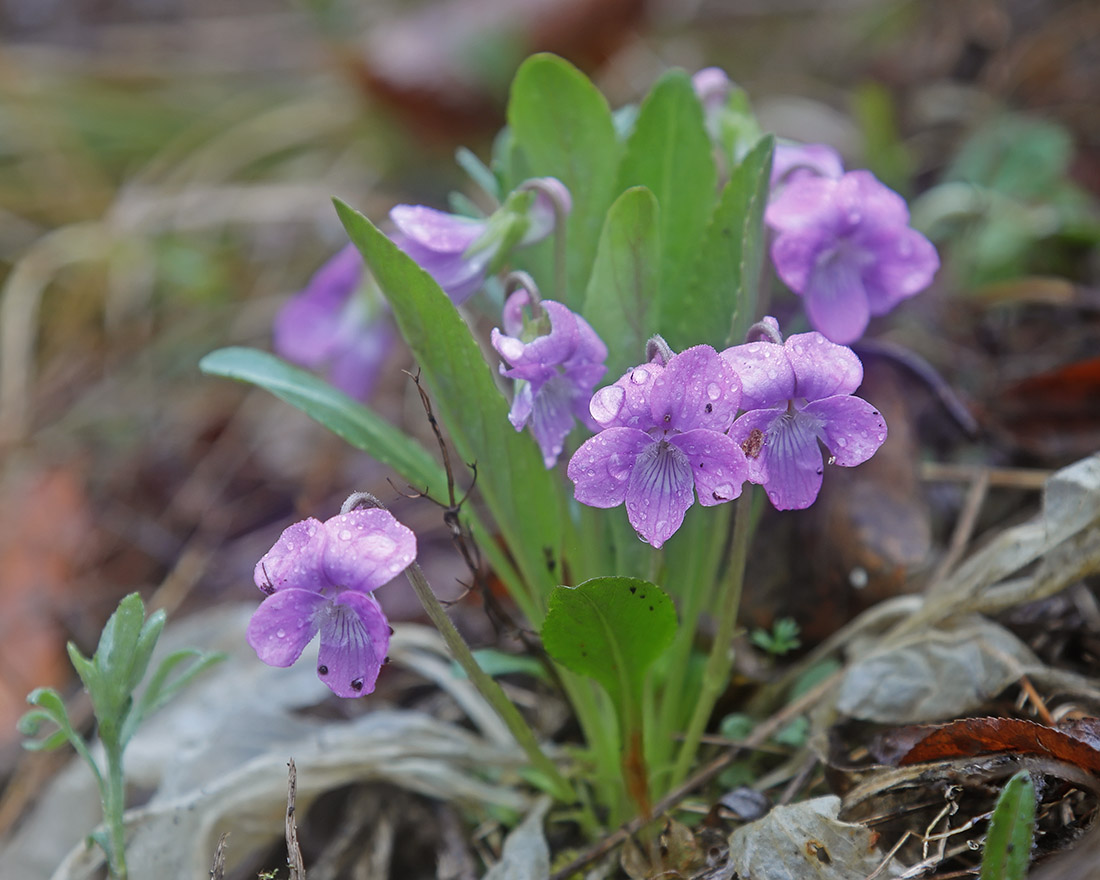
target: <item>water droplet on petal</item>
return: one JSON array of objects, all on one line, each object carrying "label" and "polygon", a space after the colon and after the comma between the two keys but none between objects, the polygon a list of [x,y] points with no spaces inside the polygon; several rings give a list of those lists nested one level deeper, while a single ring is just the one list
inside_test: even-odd
[{"label": "water droplet on petal", "polygon": [[601,424],[605,424],[617,417],[623,405],[625,397],[625,390],[619,385],[610,385],[599,390],[591,399],[589,409],[594,420]]},{"label": "water droplet on petal", "polygon": [[716,383],[711,382],[707,387],[707,395],[711,401],[715,401],[719,399],[721,395],[721,387]]},{"label": "water droplet on petal", "polygon": [[841,437],[837,439],[837,445],[842,448],[846,447],[847,443],[846,438]]},{"label": "water droplet on petal", "polygon": [[630,456],[620,453],[616,453],[608,458],[607,469],[609,474],[617,481],[624,481],[629,475],[631,471],[632,459]]},{"label": "water droplet on petal", "polygon": [[832,465],[836,463],[836,456],[830,456],[827,463],[830,465]]},{"label": "water droplet on petal", "polygon": [[633,370],[631,374],[631,380],[634,384],[641,385],[645,384],[649,377],[648,371],[643,367],[638,367]]},{"label": "water droplet on petal", "polygon": [[347,529],[342,529],[339,534],[339,539],[345,541],[350,541],[352,537],[351,531]]},{"label": "water droplet on petal", "polygon": [[728,500],[733,497],[733,486],[727,482],[715,487],[714,494],[717,498]]},{"label": "water droplet on petal", "polygon": [[276,637],[281,639],[286,637],[286,633],[284,629],[281,628],[276,631]]}]

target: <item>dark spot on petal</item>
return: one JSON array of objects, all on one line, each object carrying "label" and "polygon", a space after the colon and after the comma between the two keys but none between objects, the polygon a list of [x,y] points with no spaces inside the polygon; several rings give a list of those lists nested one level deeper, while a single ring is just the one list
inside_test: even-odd
[{"label": "dark spot on petal", "polygon": [[321,664],[323,665],[319,665],[317,670],[319,675],[327,675],[329,671],[328,666]]},{"label": "dark spot on petal", "polygon": [[754,459],[758,457],[763,446],[765,437],[762,431],[757,428],[753,428],[750,432],[748,436],[741,446],[743,451],[748,458]]},{"label": "dark spot on petal", "polygon": [[671,415],[670,413],[666,413],[663,419],[665,423],[669,423],[671,420]]},{"label": "dark spot on petal", "polygon": [[705,412],[709,414],[713,412],[713,406],[711,403],[707,403],[705,407]]},{"label": "dark spot on petal", "polygon": [[816,474],[819,475],[823,474],[823,468],[817,468],[815,471]]},{"label": "dark spot on petal", "polygon": [[351,688],[356,691],[361,691],[364,685],[363,679],[356,679],[352,680],[351,684]]}]

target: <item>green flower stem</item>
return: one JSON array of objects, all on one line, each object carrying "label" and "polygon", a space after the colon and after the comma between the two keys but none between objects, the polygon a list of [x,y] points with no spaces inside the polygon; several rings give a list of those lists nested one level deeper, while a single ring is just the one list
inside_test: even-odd
[{"label": "green flower stem", "polygon": [[563,803],[572,803],[577,799],[569,782],[561,775],[556,766],[540,748],[530,727],[497,683],[481,669],[469,648],[449,618],[418,565],[414,562],[406,571],[406,575],[425,611],[444,639],[453,657],[465,671],[470,680],[502,719],[537,771],[545,777],[553,795]]},{"label": "green flower stem", "polygon": [[128,880],[125,843],[125,831],[123,818],[125,809],[125,788],[121,745],[117,743],[103,742],[106,754],[107,772],[106,788],[101,790],[104,816],[108,834],[108,857],[110,873],[115,880]]},{"label": "green flower stem", "polygon": [[671,785],[675,786],[686,777],[695,758],[700,740],[715,703],[727,685],[732,664],[731,643],[741,599],[748,548],[753,530],[753,501],[755,486],[747,486],[737,504],[730,558],[725,580],[721,585],[717,604],[718,624],[703,674],[701,692],[685,732],[673,773]]}]

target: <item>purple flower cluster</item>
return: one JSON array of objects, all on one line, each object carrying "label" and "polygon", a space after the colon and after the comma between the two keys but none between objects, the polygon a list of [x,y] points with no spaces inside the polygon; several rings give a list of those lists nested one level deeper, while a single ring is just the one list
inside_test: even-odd
[{"label": "purple flower cluster", "polygon": [[275,351],[288,361],[313,369],[323,370],[335,386],[353,398],[363,400],[368,397],[396,338],[396,330],[380,296],[372,303],[360,291],[366,273],[363,260],[356,248],[350,243],[327,261],[302,291],[287,302],[276,316],[273,330]]},{"label": "purple flower cluster", "polygon": [[575,485],[576,500],[593,507],[610,508],[625,502],[630,523],[643,539],[658,548],[679,528],[697,493],[700,503],[707,507],[737,498],[748,473],[746,457],[740,446],[726,434],[733,422],[742,397],[741,381],[731,367],[710,347],[701,344],[671,357],[665,365],[659,359],[634,368],[613,384],[594,394],[590,406],[591,415],[603,430],[582,444],[570,461],[566,472]]},{"label": "purple flower cluster", "polygon": [[[515,381],[515,391],[508,419],[518,432],[530,424],[547,468],[552,468],[562,452],[564,441],[577,418],[593,430],[596,426],[588,413],[588,403],[595,385],[606,371],[607,348],[586,320],[558,302],[543,299],[538,306],[546,318],[525,324],[523,310],[531,301],[530,292],[520,288],[506,300],[502,318],[504,333],[495,327],[491,334],[492,345],[509,366],[500,365],[501,374]],[[538,334],[539,328],[549,320],[549,332]]]},{"label": "purple flower cluster", "polygon": [[633,369],[592,397],[589,410],[602,430],[579,447],[567,467],[578,502],[605,509],[625,503],[631,525],[645,541],[658,548],[678,529],[696,497],[706,507],[739,497],[745,480],[763,485],[776,509],[801,509],[813,504],[822,483],[823,457],[819,443],[828,448],[831,463],[852,467],[868,459],[886,439],[886,425],[880,414],[867,402],[850,396],[862,382],[862,364],[854,353],[814,332],[792,336],[784,343],[765,341],[736,346],[719,353],[708,346],[695,346],[664,361],[661,357]]},{"label": "purple flower cluster", "polygon": [[830,340],[845,345],[861,338],[872,315],[882,315],[929,285],[940,264],[935,248],[925,236],[910,227],[906,202],[867,171],[844,172],[837,153],[824,145],[780,145],[776,150],[772,174],[773,194],[764,217],[776,235],[770,251],[778,275],[793,291],[803,297],[810,323]]},{"label": "purple flower cluster", "polygon": [[291,525],[256,566],[253,580],[267,596],[253,615],[247,629],[247,640],[264,663],[282,668],[292,665],[317,633],[321,633],[317,675],[339,697],[356,697],[371,693],[387,653],[391,630],[373,591],[397,576],[416,558],[416,535],[382,508],[356,509],[322,522],[312,518]]}]

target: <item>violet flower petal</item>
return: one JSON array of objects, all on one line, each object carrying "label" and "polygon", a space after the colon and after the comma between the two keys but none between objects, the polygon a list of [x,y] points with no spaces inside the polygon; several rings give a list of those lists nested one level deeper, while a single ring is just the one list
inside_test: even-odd
[{"label": "violet flower petal", "polygon": [[866,267],[864,273],[864,282],[871,314],[876,315],[885,314],[899,302],[922,291],[930,284],[940,265],[938,254],[934,246],[925,236],[913,229],[907,227],[895,230],[873,242],[879,259]]},{"label": "violet flower petal", "polygon": [[369,397],[397,340],[396,330],[388,313],[377,317],[361,330],[359,334],[338,352],[334,354],[329,367],[329,379],[334,386],[356,400],[364,400]]},{"label": "violet flower petal", "polygon": [[746,479],[755,484],[762,485],[766,483],[768,478],[767,457],[766,453],[769,442],[769,432],[773,424],[787,413],[785,405],[783,408],[768,408],[751,410],[738,417],[728,432],[728,436],[736,442],[745,454]]},{"label": "violet flower petal", "polygon": [[628,483],[640,453],[655,442],[648,434],[633,428],[613,427],[602,431],[584,442],[573,455],[567,467],[567,476],[575,485],[575,498],[580,502],[589,506],[601,508],[611,508],[623,503],[626,497]]},{"label": "violet flower petal", "polygon": [[655,426],[650,405],[650,395],[655,381],[665,368],[657,363],[648,363],[630,369],[612,385],[606,386],[595,393],[590,401],[590,413],[597,424],[604,428],[617,427],[628,427],[646,430]]},{"label": "violet flower petal", "polygon": [[293,524],[284,530],[276,543],[257,563],[254,570],[254,583],[266,593],[292,588],[317,592],[330,584],[322,569],[321,562],[327,537],[323,526],[317,519],[309,518]]},{"label": "violet flower petal", "polygon": [[679,448],[665,441],[652,442],[638,454],[628,481],[625,500],[629,521],[638,534],[655,548],[659,548],[679,529],[687,510],[694,502],[692,469],[687,457]]},{"label": "violet flower petal", "polygon": [[335,516],[324,523],[327,538],[323,559],[323,570],[330,584],[361,592],[369,592],[386,583],[402,571],[416,558],[416,540],[413,532],[394,518],[388,511],[379,508],[355,509],[348,513]]},{"label": "violet flower petal", "polygon": [[563,449],[564,440],[574,426],[574,407],[575,387],[566,376],[557,376],[542,384],[534,398],[531,416],[532,431],[542,453],[545,465],[548,469],[554,467]]},{"label": "violet flower petal", "polygon": [[699,428],[722,432],[731,424],[741,401],[741,382],[730,366],[709,345],[698,345],[683,351],[672,357],[659,377],[655,379],[650,396],[650,405],[653,423],[666,430],[684,432]]},{"label": "violet flower petal", "polygon": [[775,146],[770,182],[772,189],[802,174],[838,179],[844,173],[842,159],[835,149],[825,144],[799,144],[787,142],[778,142]]},{"label": "violet flower petal", "polygon": [[801,509],[809,507],[818,495],[823,477],[823,458],[818,439],[821,423],[820,418],[803,412],[785,414],[774,420],[766,433],[766,442],[761,454],[767,474],[764,487],[771,502],[778,510]]},{"label": "violet flower petal", "polygon": [[278,667],[288,667],[296,661],[318,630],[317,617],[331,601],[320,593],[304,589],[289,588],[280,590],[268,596],[252,614],[246,632],[246,640],[265,664]]},{"label": "violet flower petal", "polygon": [[669,441],[684,453],[691,467],[695,489],[702,506],[712,506],[732,500],[740,495],[748,472],[745,454],[738,443],[730,437],[719,432],[701,429],[670,437]]},{"label": "violet flower petal", "polygon": [[863,380],[863,366],[858,356],[848,347],[831,342],[819,332],[790,335],[783,345],[796,377],[795,393],[790,397],[801,397],[811,401],[835,395],[847,395],[856,391]]},{"label": "violet flower petal", "polygon": [[414,242],[436,253],[463,254],[487,228],[485,222],[452,214],[421,205],[398,204],[391,209],[390,216],[398,230]]},{"label": "violet flower petal", "polygon": [[880,413],[868,402],[860,398],[845,395],[826,398],[809,403],[802,411],[805,415],[819,420],[824,443],[838,465],[849,467],[857,465],[869,459],[887,438],[887,427]]},{"label": "violet flower petal", "polygon": [[743,344],[724,350],[721,355],[740,378],[743,390],[741,402],[742,409],[751,410],[774,406],[795,396],[795,375],[784,346],[771,342],[762,341]]},{"label": "violet flower petal", "polygon": [[361,282],[364,271],[364,264],[361,255],[354,245],[348,244],[329,259],[313,276],[305,288],[285,303],[276,316],[273,328],[275,352],[287,360],[306,367],[315,368],[325,363],[330,357],[344,321],[343,310]]},{"label": "violet flower petal", "polygon": [[861,273],[862,261],[841,250],[832,256],[821,255],[815,264],[805,286],[801,291],[810,323],[835,342],[846,344],[858,340],[866,329],[870,316],[870,308]]},{"label": "violet flower petal", "polygon": [[379,603],[372,595],[345,590],[321,612],[318,676],[338,697],[351,698],[373,693],[378,675],[388,650],[390,631],[388,623]]}]

